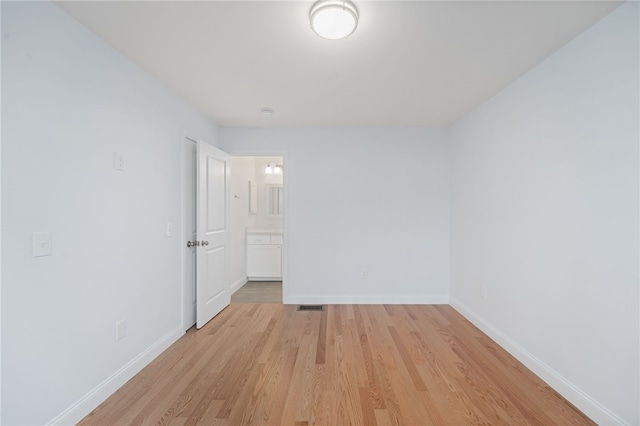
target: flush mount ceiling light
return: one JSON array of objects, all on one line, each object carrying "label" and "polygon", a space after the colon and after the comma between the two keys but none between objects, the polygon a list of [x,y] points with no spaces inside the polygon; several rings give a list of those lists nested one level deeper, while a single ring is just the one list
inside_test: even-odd
[{"label": "flush mount ceiling light", "polygon": [[309,17],[312,29],[320,36],[327,39],[341,39],[346,37],[353,33],[357,26],[358,22],[358,12],[354,4],[350,1],[328,0],[320,0],[312,6]]}]

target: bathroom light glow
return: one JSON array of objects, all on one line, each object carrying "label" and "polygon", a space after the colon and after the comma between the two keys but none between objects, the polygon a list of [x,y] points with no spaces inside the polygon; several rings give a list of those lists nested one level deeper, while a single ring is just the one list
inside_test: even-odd
[{"label": "bathroom light glow", "polygon": [[283,172],[283,164],[279,163],[268,163],[265,169],[265,174],[282,174]]}]

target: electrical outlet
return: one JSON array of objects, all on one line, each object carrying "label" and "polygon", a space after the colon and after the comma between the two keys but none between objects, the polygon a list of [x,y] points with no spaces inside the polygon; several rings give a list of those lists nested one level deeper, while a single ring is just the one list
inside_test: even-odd
[{"label": "electrical outlet", "polygon": [[361,275],[361,279],[363,280],[367,279],[367,277],[368,275],[366,270],[363,270]]},{"label": "electrical outlet", "polygon": [[52,236],[51,232],[36,232],[32,234],[32,253],[33,257],[51,256],[52,252]]},{"label": "electrical outlet", "polygon": [[114,168],[115,170],[124,171],[126,170],[126,161],[124,156],[125,155],[121,153],[116,151],[115,153],[114,151]]},{"label": "electrical outlet", "polygon": [[481,289],[481,296],[482,300],[486,300],[487,296],[487,290],[486,286],[482,286]]},{"label": "electrical outlet", "polygon": [[115,338],[116,342],[122,339],[126,336],[126,320],[124,319],[119,321],[115,324],[116,333]]}]

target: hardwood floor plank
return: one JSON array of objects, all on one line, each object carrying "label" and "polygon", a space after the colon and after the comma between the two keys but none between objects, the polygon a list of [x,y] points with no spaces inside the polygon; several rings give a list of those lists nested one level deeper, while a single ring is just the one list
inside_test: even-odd
[{"label": "hardwood floor plank", "polygon": [[[215,389],[216,381],[219,372],[213,371],[209,371],[204,377],[200,388],[201,390],[199,394],[194,391],[194,397],[190,404],[184,407],[182,411],[181,416],[186,418],[185,425],[193,425],[198,423],[204,414],[213,404],[213,390]],[[222,401],[214,401],[218,403]]]},{"label": "hardwood floor plank", "polygon": [[403,416],[396,395],[397,390],[394,389],[389,378],[389,373],[386,366],[380,361],[377,359],[374,363],[376,372],[377,372],[381,386],[382,394],[385,401],[385,405],[389,419],[392,425],[400,425],[404,424]]},{"label": "hardwood floor plank", "polygon": [[281,420],[284,408],[284,404],[281,402],[285,400],[291,385],[291,380],[294,367],[297,359],[299,347],[289,347],[284,355],[282,363],[279,366],[279,371],[276,379],[272,381],[271,389],[262,398],[266,406],[265,413],[265,424],[268,424],[277,426],[281,424]]},{"label": "hardwood floor plank", "polygon": [[369,393],[369,389],[364,387],[359,387],[360,405],[360,409],[362,414],[363,422],[362,424],[366,425],[377,426],[376,409],[373,407]]},{"label": "hardwood floor plank", "polygon": [[250,425],[321,425],[326,426],[359,425],[515,425],[594,425],[591,421],[530,371],[450,307],[425,305],[327,305],[324,312],[297,311],[294,305],[264,304],[232,304],[201,330],[191,330],[78,424],[83,425],[214,425],[227,426]]},{"label": "hardwood floor plank", "polygon": [[226,425],[226,419],[220,419],[216,417],[217,414],[224,403],[224,400],[212,400],[208,402],[208,405],[202,405],[198,408],[205,410],[201,412],[197,411],[192,414],[186,421],[184,426],[199,424],[204,425],[213,425],[218,426]]},{"label": "hardwood floor plank", "polygon": [[324,417],[323,413],[324,401],[323,397],[324,395],[324,383],[325,373],[324,375],[325,366],[321,364],[315,364],[314,379],[312,393],[313,401],[310,419],[310,423],[313,425],[318,425],[322,424]]},{"label": "hardwood floor plank", "polygon": [[[233,388],[234,385],[245,383],[246,373],[242,368],[246,368],[247,364],[255,359],[262,347],[275,325],[275,320],[270,317],[265,331],[245,334],[250,339],[240,346],[246,348],[252,348],[251,352],[247,353],[246,358],[238,357],[239,351],[234,351],[232,359],[235,361],[228,363],[232,367],[223,369],[210,381],[207,389],[197,405],[195,405],[192,411],[188,413],[189,417],[187,424],[192,425],[198,424],[208,411],[210,405],[214,400],[218,401],[222,401],[220,410],[216,413],[217,419],[221,410],[226,413],[226,403],[229,398],[237,398],[237,393],[242,389]],[[237,374],[241,375],[239,378]]]},{"label": "hardwood floor plank", "polygon": [[386,409],[376,409],[375,412],[377,426],[391,426],[392,424],[388,413]]},{"label": "hardwood floor plank", "polygon": [[318,338],[316,358],[316,364],[324,364],[325,362],[326,345],[327,325],[327,310],[325,310],[320,313],[320,321],[318,334]]},{"label": "hardwood floor plank", "polygon": [[[230,344],[232,340],[237,340],[233,334],[232,329],[227,330],[224,338],[222,332],[218,334],[218,349],[214,351],[207,350],[208,356],[201,359],[198,365],[198,369],[194,368],[195,372],[191,381],[169,409],[165,416],[177,415],[186,418],[188,423],[193,423],[198,411],[202,411],[206,409],[204,406],[208,405],[208,400],[202,403],[202,399],[212,394],[212,387],[220,382],[220,366],[228,361],[229,355],[220,352],[224,344]],[[210,337],[211,345],[216,337]],[[239,315],[243,312],[240,310],[235,314]]]},{"label": "hardwood floor plank", "polygon": [[374,409],[380,409],[385,408],[384,401],[381,395],[380,387],[375,373],[374,372],[373,357],[369,343],[368,335],[365,329],[364,322],[359,307],[354,306],[353,309],[360,345],[363,363],[360,365],[365,368],[367,379],[367,387],[372,404]]},{"label": "hardwood floor plank", "polygon": [[310,335],[305,335],[299,345],[298,360],[295,364],[291,380],[291,386],[289,387],[283,411],[282,424],[293,424],[297,421],[308,421],[311,417],[311,411],[313,403],[313,390],[315,367],[315,349],[316,341]]},{"label": "hardwood floor plank", "polygon": [[242,387],[256,362],[268,338],[275,327],[275,320],[271,319],[265,331],[254,333],[254,338],[241,350],[237,351],[235,356],[236,360],[233,364],[233,368],[227,369],[222,376],[217,379],[221,383],[214,395],[216,399],[222,399],[226,401],[218,416],[220,418],[226,418],[230,412],[232,407],[241,391]]},{"label": "hardwood floor plank", "polygon": [[[467,362],[465,368],[466,386],[474,386],[474,392],[466,392],[476,396],[481,399],[477,406],[495,408],[500,407],[506,410],[509,418],[521,420],[517,423],[550,424],[554,422],[547,416],[544,410],[538,409],[532,403],[524,404],[522,399],[525,395],[519,393],[519,387],[516,382],[509,380],[507,376],[495,374],[490,365],[483,360],[479,351],[470,352],[458,339],[453,339],[455,345],[451,349]],[[498,414],[498,410],[493,412],[488,414]],[[497,382],[501,386],[494,386]]]},{"label": "hardwood floor plank", "polygon": [[388,327],[389,332],[404,363],[405,368],[406,368],[417,391],[426,391],[427,389],[420,375],[417,370],[415,365],[412,360],[395,327]]},{"label": "hardwood floor plank", "polygon": [[[189,385],[195,377],[197,377],[210,362],[220,351],[219,347],[210,347],[213,341],[211,336],[206,334],[200,333],[196,339],[192,340],[191,345],[193,351],[189,357],[184,356],[176,366],[178,369],[171,371],[175,374],[169,374],[162,376],[161,380],[157,382],[153,385],[153,392],[148,392],[148,398],[144,398],[140,400],[136,407],[133,407],[123,416],[125,421],[134,424],[144,424],[144,419],[156,415],[162,408],[166,409],[168,405],[173,402],[173,398],[177,398],[176,392],[180,389]],[[219,335],[221,341],[225,341],[225,337],[232,333],[225,329]],[[136,412],[135,417],[131,418],[128,417]],[[197,333],[193,331],[194,336]]]}]

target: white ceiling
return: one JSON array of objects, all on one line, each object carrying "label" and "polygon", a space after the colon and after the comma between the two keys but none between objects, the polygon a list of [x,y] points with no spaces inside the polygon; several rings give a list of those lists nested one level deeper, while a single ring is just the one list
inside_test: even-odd
[{"label": "white ceiling", "polygon": [[[224,1],[56,2],[59,6],[135,63],[222,126],[433,126],[450,124],[495,94],[619,5],[610,1],[355,1],[361,17],[356,32],[344,40],[323,40],[309,28],[308,13],[313,1]],[[276,112],[270,117],[262,116],[260,109],[270,107]]]}]

